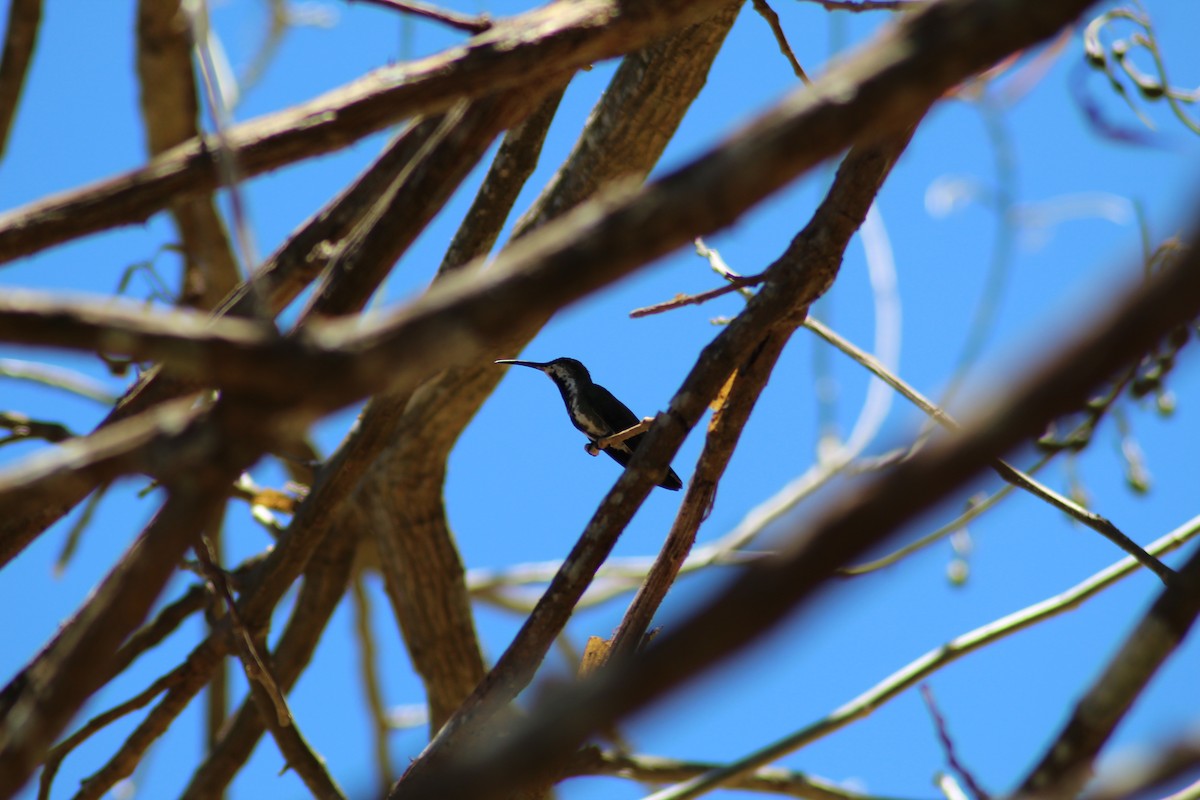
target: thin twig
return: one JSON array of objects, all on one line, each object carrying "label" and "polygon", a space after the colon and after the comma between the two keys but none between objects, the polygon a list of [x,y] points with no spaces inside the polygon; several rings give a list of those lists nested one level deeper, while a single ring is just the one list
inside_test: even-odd
[{"label": "thin twig", "polygon": [[805,0],[818,4],[830,11],[841,10],[855,12],[878,11],[909,11],[914,10],[926,4],[927,0]]},{"label": "thin twig", "polygon": [[[248,274],[258,262],[242,186],[244,173],[237,150],[230,139],[230,130],[233,124],[224,89],[220,84],[213,51],[212,32],[209,22],[207,3],[183,0],[181,7],[189,22],[193,44],[210,116],[213,121],[212,149],[222,184],[228,194],[234,237],[244,273]],[[252,291],[249,297],[254,317],[263,319],[271,317],[265,299],[254,291],[255,283],[247,281],[246,286]]]},{"label": "thin twig", "polygon": [[0,377],[30,381],[69,392],[95,401],[104,405],[110,405],[116,401],[116,396],[102,383],[75,371],[43,363],[6,358],[0,358]]},{"label": "thin twig", "polygon": [[90,524],[99,505],[111,484],[106,483],[97,488],[92,494],[84,506],[78,518],[72,525],[65,537],[63,545],[55,561],[54,570],[56,577],[62,575],[74,554],[83,533]]},{"label": "thin twig", "polygon": [[671,300],[653,305],[632,310],[629,315],[632,318],[639,318],[665,312],[688,305],[697,305],[744,288],[760,284],[765,277],[761,274],[748,276],[741,276],[731,279],[727,285],[693,295],[681,295]]},{"label": "thin twig", "polygon": [[678,513],[660,553],[622,619],[613,637],[608,658],[620,658],[633,652],[642,645],[644,636],[668,591],[674,583],[694,544],[697,531],[711,509],[716,496],[717,488],[751,413],[767,382],[789,337],[785,331],[774,331],[730,377],[720,405],[709,425],[704,447]]},{"label": "thin twig", "polygon": [[371,624],[371,604],[362,575],[358,574],[351,580],[351,596],[353,601],[355,630],[357,635],[362,684],[365,692],[367,707],[373,726],[373,747],[380,788],[379,797],[385,797],[394,775],[388,745],[390,729],[387,710],[383,698],[377,661],[378,657],[374,631]]},{"label": "thin twig", "polygon": [[932,719],[936,732],[949,766],[963,781],[970,790],[974,800],[989,800],[990,794],[981,787],[975,777],[962,763],[957,754],[957,749],[949,732],[948,725],[937,704],[931,688],[926,684],[922,684],[920,688],[921,694]]},{"label": "thin twig", "polygon": [[224,605],[239,644],[238,650],[242,655],[247,679],[252,683],[257,682],[263,686],[272,703],[279,726],[285,727],[291,724],[291,714],[268,665],[259,650],[254,638],[246,626],[237,608],[237,604],[224,569],[216,564],[211,541],[206,534],[194,548],[206,578]]},{"label": "thin twig", "polygon": [[[841,568],[839,574],[847,576],[855,576],[869,573],[889,566],[961,529],[1012,493],[1017,487],[1012,484],[1006,484],[995,492],[978,502],[972,502],[962,514],[920,538],[881,557],[852,566]],[[1050,456],[1044,456],[1028,470],[1026,474],[1034,474],[1049,462]]]},{"label": "thin twig", "polygon": [[[1065,591],[961,635],[927,652],[826,716],[789,735],[703,776],[659,792],[646,800],[690,800],[750,771],[776,760],[875,712],[885,704],[944,667],[968,654],[1075,608],[1138,570],[1140,563],[1128,556]],[[1157,557],[1177,549],[1200,534],[1200,516],[1196,516],[1152,543],[1147,549]]]},{"label": "thin twig", "polygon": [[[679,782],[716,769],[718,764],[601,750],[595,747],[586,747],[576,754],[568,767],[567,775],[609,775],[649,783]],[[878,796],[864,795],[845,789],[830,781],[800,772],[776,767],[764,767],[730,782],[727,788],[815,800],[887,800]]]},{"label": "thin twig", "polygon": [[768,24],[772,31],[781,52],[787,59],[794,73],[806,86],[811,82],[796,57],[787,39],[777,14],[765,0],[753,0],[753,6],[755,10]]},{"label": "thin twig", "polygon": [[155,680],[144,690],[128,700],[94,717],[78,730],[51,748],[45,759],[39,781],[38,800],[45,800],[49,798],[54,778],[62,762],[68,754],[94,734],[122,717],[146,706],[157,696],[178,683],[182,676],[186,665],[180,665]]},{"label": "thin twig", "polygon": [[414,0],[350,0],[350,2],[360,2],[389,9],[435,21],[452,28],[475,34],[482,33],[494,25],[487,13],[476,16],[465,15]]},{"label": "thin twig", "polygon": [[12,124],[15,117],[36,44],[42,13],[42,0],[13,0],[9,6],[3,53],[0,59],[0,158],[4,155]]},{"label": "thin twig", "polygon": [[[1140,561],[1167,585],[1172,579],[1175,572],[1149,554],[1139,545],[1123,533],[1109,520],[1084,508],[998,457],[991,462],[992,469],[1003,479],[1045,501],[1102,535]],[[927,399],[898,376],[888,370],[873,357],[818,321],[810,319],[803,324],[808,328],[861,364],[944,427],[954,431],[960,430],[961,426],[950,415]]]},{"label": "thin twig", "polygon": [[1200,551],[1195,549],[1179,570],[1176,578],[1161,591],[1153,604],[1140,619],[1077,703],[1065,725],[1046,747],[1043,757],[1022,782],[1017,794],[1042,797],[1078,796],[1092,773],[1094,761],[1135,702],[1164,663],[1180,646],[1200,613]]},{"label": "thin twig", "polygon": [[0,445],[12,442],[33,439],[38,439],[53,443],[59,443],[77,436],[61,423],[42,420],[35,420],[22,413],[11,411],[0,411],[0,429],[5,429],[11,432],[9,436],[0,439]]}]

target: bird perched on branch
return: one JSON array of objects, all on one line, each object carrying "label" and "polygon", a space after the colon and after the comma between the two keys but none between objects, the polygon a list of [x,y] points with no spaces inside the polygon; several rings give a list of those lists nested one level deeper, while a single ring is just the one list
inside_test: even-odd
[{"label": "bird perched on branch", "polygon": [[[593,382],[588,371],[580,361],[570,358],[558,358],[548,362],[538,362],[504,359],[494,363],[524,366],[542,371],[554,382],[561,394],[573,425],[589,438],[588,452],[596,456],[596,443],[621,432],[638,426],[641,421],[632,411],[605,388]],[[621,441],[610,444],[602,449],[623,467],[627,465],[634,451],[640,446],[645,433],[637,433]],[[682,488],[682,482],[676,473],[668,467],[667,474],[657,485],[674,492]]]}]

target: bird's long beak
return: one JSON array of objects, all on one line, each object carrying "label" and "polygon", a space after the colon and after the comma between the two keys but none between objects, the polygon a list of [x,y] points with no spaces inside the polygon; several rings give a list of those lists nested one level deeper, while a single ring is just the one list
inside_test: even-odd
[{"label": "bird's long beak", "polygon": [[548,365],[548,363],[543,363],[506,359],[503,359],[493,362],[497,364],[516,365],[528,367],[540,370],[544,370]]}]

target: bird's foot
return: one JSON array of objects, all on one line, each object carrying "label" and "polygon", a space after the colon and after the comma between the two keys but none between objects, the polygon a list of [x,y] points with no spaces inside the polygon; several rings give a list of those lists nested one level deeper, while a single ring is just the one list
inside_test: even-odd
[{"label": "bird's foot", "polygon": [[654,421],[655,417],[645,417],[641,421],[627,429],[612,434],[585,445],[585,450],[592,455],[598,455],[600,450],[622,443],[628,439],[647,431]]}]

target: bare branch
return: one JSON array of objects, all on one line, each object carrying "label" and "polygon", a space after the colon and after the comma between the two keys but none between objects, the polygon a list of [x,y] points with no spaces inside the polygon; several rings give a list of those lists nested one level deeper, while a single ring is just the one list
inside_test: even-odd
[{"label": "bare branch", "polygon": [[469,16],[414,0],[347,0],[351,2],[361,2],[432,20],[453,28],[475,34],[488,30],[493,24],[489,15]]},{"label": "bare branch", "polygon": [[[529,681],[619,535],[680,443],[725,385],[734,369],[751,364],[760,347],[768,354],[762,363],[768,373],[789,333],[802,322],[808,306],[831,284],[849,239],[860,224],[879,186],[908,141],[910,132],[905,132],[880,145],[855,148],[844,162],[826,198],[806,228],[797,235],[783,255],[767,269],[764,287],[741,314],[717,336],[675,395],[666,413],[660,415],[611,491],[602,502],[560,570],[514,640],[485,679],[450,720],[409,772],[410,777],[453,750],[458,740],[514,698]],[[707,502],[688,490],[694,504],[688,522],[680,525],[676,539],[683,542],[691,537]],[[721,436],[737,436],[743,413],[748,415],[758,391],[751,388],[740,400],[731,425]],[[747,386],[760,388],[767,375],[756,373]],[[714,472],[720,472],[722,457],[713,456]],[[626,648],[640,640],[640,635],[626,642]]]},{"label": "bare branch", "polygon": [[775,38],[781,52],[788,61],[796,77],[806,84],[811,82],[807,75],[798,61],[787,39],[777,14],[771,7],[766,0],[753,0],[753,6],[755,10],[768,24]]},{"label": "bare branch", "polygon": [[520,192],[537,165],[545,138],[562,99],[563,90],[551,92],[524,122],[506,134],[472,204],[450,244],[438,269],[438,275],[447,274],[488,253],[495,244]]},{"label": "bare branch", "polygon": [[773,332],[729,378],[731,383],[709,425],[705,445],[675,521],[659,554],[613,636],[608,658],[618,658],[633,652],[641,645],[655,614],[678,575],[694,543],[698,529],[711,510],[718,484],[749,417],[789,337],[788,332]]},{"label": "bare branch", "polygon": [[727,294],[760,284],[764,278],[763,274],[734,277],[724,286],[696,294],[679,296],[671,300],[649,306],[638,308],[630,312],[630,318],[639,318],[665,312],[689,305],[699,305]]},{"label": "bare branch", "polygon": [[156,679],[144,690],[128,700],[94,717],[78,730],[55,745],[47,753],[39,780],[38,800],[48,800],[54,779],[62,762],[70,752],[96,733],[120,718],[144,707],[165,690],[178,683],[182,673],[182,667],[177,667],[168,673]]},{"label": "bare branch", "polygon": [[820,5],[830,11],[840,10],[858,12],[882,10],[889,11],[908,11],[915,10],[930,0],[806,0]]},{"label": "bare branch", "polygon": [[[192,38],[179,1],[140,0],[138,4],[136,61],[142,115],[150,155],[155,156],[199,135],[199,109],[192,62]],[[180,303],[206,310],[212,309],[238,282],[238,270],[224,225],[215,207],[211,192],[175,197],[169,205],[183,247],[185,267]]]},{"label": "bare branch", "polygon": [[[247,178],[307,158],[334,151],[407,117],[443,112],[462,99],[477,98],[496,91],[524,86],[544,86],[548,79],[630,51],[710,15],[730,0],[662,0],[633,4],[611,0],[586,0],[567,4],[552,4],[500,22],[464,45],[421,60],[384,68],[299,106],[229,128],[226,139]],[[112,227],[144,221],[180,193],[216,189],[218,177],[209,143],[193,139],[166,152],[144,168],[0,215],[0,263],[73,239]]]},{"label": "bare branch", "polygon": [[14,118],[18,109],[25,80],[35,47],[41,19],[42,0],[12,0],[9,7],[3,53],[0,57],[0,159],[4,154]]},{"label": "bare branch", "polygon": [[[684,781],[718,768],[718,764],[680,760],[655,756],[604,751],[594,747],[586,747],[573,757],[568,768],[568,775],[606,775],[644,782],[656,783]],[[832,782],[807,774],[786,769],[765,767],[729,782],[727,788],[814,800],[882,800],[886,799],[849,791]]]},{"label": "bare branch", "polygon": [[5,710],[0,725],[0,795],[13,795],[25,782],[36,765],[42,761],[52,742],[84,703],[102,684],[120,643],[144,618],[185,552],[194,542],[204,521],[209,519],[213,508],[224,500],[224,471],[214,468],[205,476],[199,469],[192,485],[173,489],[158,514],[81,610],[60,629],[51,643],[5,687],[1,704]]},{"label": "bare branch", "polygon": [[115,402],[116,398],[105,385],[75,371],[52,365],[16,359],[0,358],[0,377],[29,381],[75,394],[105,405]]},{"label": "bare branch", "polygon": [[[834,507],[793,539],[793,547],[777,560],[748,567],[742,577],[683,623],[659,636],[647,650],[566,691],[499,742],[480,747],[474,756],[449,759],[423,773],[410,770],[409,779],[398,784],[397,797],[443,796],[462,792],[493,796],[534,779],[540,766],[570,751],[587,734],[652,701],[668,689],[733,652],[779,620],[831,576],[834,571],[983,469],[992,457],[1026,439],[1049,420],[1078,407],[1091,390],[1182,322],[1200,316],[1200,270],[1197,251],[1191,251],[1135,289],[1111,293],[1124,301],[1116,310],[1095,313],[1092,325],[1043,364],[1025,371],[1018,383],[993,395],[996,403],[953,439],[937,441]],[[655,428],[618,483],[619,489],[633,489],[639,460],[656,456]],[[1174,602],[1193,599],[1181,589],[1165,594]],[[999,18],[990,16],[993,35]]]},{"label": "bare branch", "polygon": [[388,741],[391,730],[388,720],[378,665],[378,648],[371,618],[372,606],[361,573],[351,580],[351,597],[353,601],[355,630],[357,636],[360,674],[368,714],[372,724],[373,753],[379,781],[379,797],[385,797],[394,775]]},{"label": "bare branch", "polygon": [[1200,549],[1196,549],[1131,632],[1078,703],[1061,733],[1050,742],[1043,757],[1021,784],[1018,793],[1027,797],[1058,797],[1079,793],[1091,776],[1094,760],[1135,701],[1168,657],[1174,653],[1200,614]]},{"label": "bare branch", "polygon": [[[272,665],[280,687],[286,692],[290,690],[311,658],[318,641],[343,594],[349,577],[356,544],[356,536],[332,537],[323,543],[309,561],[292,615],[281,635],[272,658]],[[264,730],[263,718],[252,699],[247,699],[225,727],[219,740],[193,775],[181,798],[192,800],[219,795],[249,757]],[[152,730],[142,731],[148,723],[161,724],[161,720],[196,694],[216,668],[229,638],[218,631],[194,650],[188,661],[192,668],[190,674],[202,677],[177,690],[173,699],[175,705],[156,709],[158,719],[148,718],[137,734],[153,734]],[[154,735],[134,735],[110,764],[131,763],[141,757]],[[89,790],[95,785],[93,797],[99,797],[122,776],[116,768],[105,772],[103,782],[96,775],[88,783]],[[262,591],[257,585],[246,589],[247,594]]]},{"label": "bare branch", "polygon": [[[1167,585],[1175,574],[1171,569],[1149,554],[1139,545],[1123,533],[1110,521],[1098,514],[1089,510],[1016,468],[1003,459],[995,459],[991,467],[1005,481],[1038,497],[1084,525],[1096,531],[1139,560]],[[903,380],[889,371],[873,357],[816,320],[806,320],[805,326],[861,364],[940,424],[951,430],[958,430],[962,427],[946,412],[930,401]]]},{"label": "bare branch", "polygon": [[[654,800],[687,800],[738,776],[778,759],[865,717],[939,670],[966,655],[1023,630],[1074,609],[1119,581],[1137,572],[1140,564],[1128,556],[1063,592],[958,636],[927,652],[826,716],[785,737],[715,770],[660,793]],[[1152,543],[1147,549],[1157,557],[1173,551],[1200,535],[1200,517],[1195,517]]]}]

